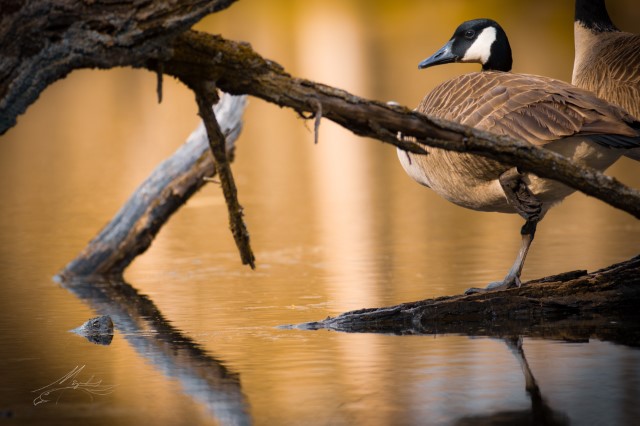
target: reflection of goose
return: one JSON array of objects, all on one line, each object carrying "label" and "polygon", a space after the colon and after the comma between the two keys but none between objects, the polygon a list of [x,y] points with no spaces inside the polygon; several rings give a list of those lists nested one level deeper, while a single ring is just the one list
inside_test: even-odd
[{"label": "reflection of goose", "polygon": [[213,417],[222,425],[248,425],[252,423],[248,410],[248,404],[242,391],[238,375],[231,372],[218,360],[209,355],[195,342],[168,323],[156,306],[148,297],[139,294],[136,289],[124,282],[94,279],[90,281],[78,280],[64,281],[62,285],[103,315],[109,315],[113,318],[116,328],[139,353],[153,363],[162,372],[180,381],[186,393],[205,405]]},{"label": "reflection of goose", "polygon": [[[419,69],[454,62],[482,63],[483,72],[466,74],[446,81],[430,92],[416,109],[421,113],[471,126],[500,135],[513,137],[556,152],[582,165],[604,170],[631,148],[640,147],[640,122],[619,108],[597,98],[591,93],[561,81],[539,76],[510,73],[512,62],[511,51],[505,31],[493,20],[479,19],[461,24],[447,43],[432,56],[420,63]],[[520,276],[528,250],[535,234],[537,224],[551,207],[575,191],[557,182],[526,173],[522,174],[515,168],[474,154],[427,148],[429,155],[419,155],[397,150],[402,167],[413,179],[430,188],[447,200],[473,210],[520,214],[526,221],[521,231],[522,244],[516,260],[503,281],[495,283],[489,287],[502,289],[520,285]]]},{"label": "reflection of goose", "polygon": [[522,346],[522,340],[519,336],[518,338],[506,338],[505,341],[517,359],[522,369],[525,379],[525,389],[531,400],[531,408],[526,410],[514,411],[505,411],[483,416],[469,416],[458,419],[454,424],[458,426],[503,425],[517,425],[564,426],[570,424],[568,417],[564,414],[551,409],[543,398],[541,392],[531,371],[525,356]]}]

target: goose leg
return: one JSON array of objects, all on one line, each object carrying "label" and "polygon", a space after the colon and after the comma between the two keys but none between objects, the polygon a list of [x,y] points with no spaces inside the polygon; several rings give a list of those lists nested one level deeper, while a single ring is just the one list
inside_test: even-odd
[{"label": "goose leg", "polygon": [[537,221],[533,221],[527,220],[521,229],[521,233],[522,239],[521,246],[516,259],[502,283],[505,286],[502,288],[509,288],[515,286],[520,287],[521,284],[520,277],[529,248],[534,238],[537,225]]},{"label": "goose leg", "polygon": [[522,175],[514,168],[501,175],[499,179],[508,201],[514,208],[526,221],[521,230],[522,241],[521,246],[515,261],[504,280],[491,283],[485,288],[470,288],[464,294],[470,294],[495,290],[502,290],[521,285],[520,277],[529,248],[534,238],[537,224],[542,219],[542,204],[533,194],[522,179]]}]

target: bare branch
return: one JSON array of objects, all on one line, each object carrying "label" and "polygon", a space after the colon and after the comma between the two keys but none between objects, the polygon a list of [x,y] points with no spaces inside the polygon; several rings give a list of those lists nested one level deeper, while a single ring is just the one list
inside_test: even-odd
[{"label": "bare branch", "polygon": [[225,138],[221,130],[211,105],[217,102],[217,96],[214,85],[196,82],[190,85],[194,91],[200,114],[203,120],[208,136],[209,145],[213,156],[228,210],[230,227],[233,236],[241,256],[242,263],[250,265],[255,270],[255,258],[250,245],[249,234],[243,219],[243,209],[238,200],[235,182],[227,156],[225,146]]},{"label": "bare branch", "polygon": [[319,139],[319,129],[322,117],[322,105],[319,101],[315,100],[314,101],[316,110],[314,114],[315,115],[314,126],[314,144],[317,144]]},{"label": "bare branch", "polygon": [[214,79],[219,88],[230,93],[252,95],[281,106],[289,107],[299,112],[316,112],[315,101],[322,105],[323,116],[362,136],[372,137],[413,152],[423,151],[418,144],[398,141],[395,136],[399,132],[407,136],[412,136],[425,145],[461,152],[479,154],[518,167],[523,171],[531,172],[541,177],[554,179],[640,218],[640,191],[630,188],[594,169],[578,166],[558,154],[511,138],[501,137],[451,122],[430,118],[401,106],[386,104],[361,98],[339,89],[290,76],[281,66],[258,55],[248,44],[229,41],[217,36],[188,31],[175,40],[173,57],[165,65],[168,74],[199,79]]}]

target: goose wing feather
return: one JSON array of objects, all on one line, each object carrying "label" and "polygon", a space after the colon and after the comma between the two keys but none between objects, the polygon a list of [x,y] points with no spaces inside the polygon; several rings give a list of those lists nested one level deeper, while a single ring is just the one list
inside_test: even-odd
[{"label": "goose wing feather", "polygon": [[543,146],[555,140],[577,135],[592,136],[598,143],[615,148],[640,146],[640,132],[631,126],[636,120],[623,110],[599,99],[592,93],[555,79],[532,75],[497,72],[468,73],[447,81],[438,86],[423,99],[417,110],[425,114],[457,122],[498,134],[526,140],[538,146]]}]

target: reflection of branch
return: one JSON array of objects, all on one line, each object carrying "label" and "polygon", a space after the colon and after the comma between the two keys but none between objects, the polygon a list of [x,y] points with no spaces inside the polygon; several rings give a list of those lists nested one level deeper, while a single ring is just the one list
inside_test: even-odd
[{"label": "reflection of branch", "polygon": [[74,279],[61,284],[102,315],[110,315],[113,319],[117,329],[139,354],[152,362],[162,372],[179,380],[187,393],[206,406],[210,413],[223,425],[246,425],[251,424],[246,398],[243,394],[238,376],[226,368],[222,362],[212,357],[195,342],[170,324],[151,300],[123,281],[107,280],[86,280]]}]

